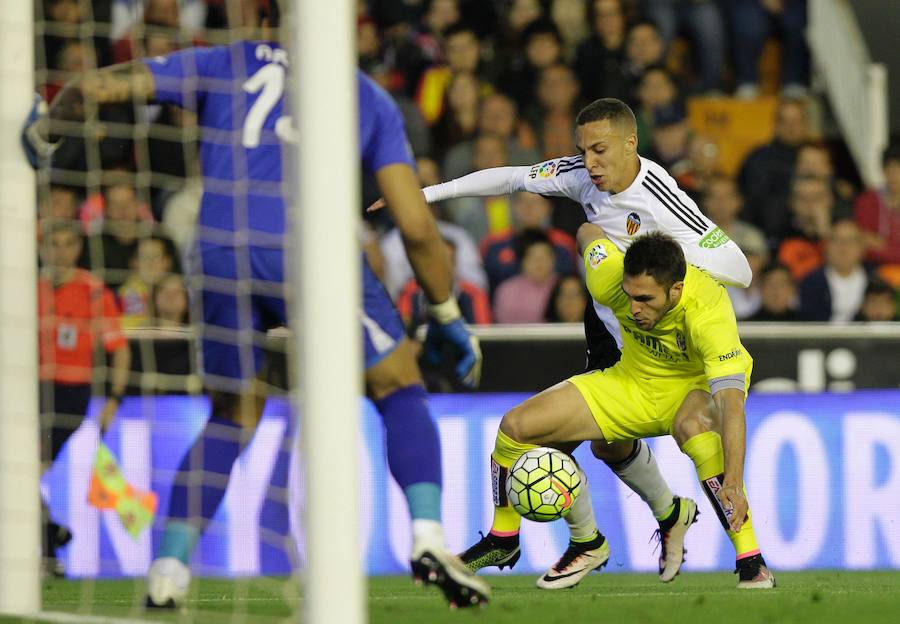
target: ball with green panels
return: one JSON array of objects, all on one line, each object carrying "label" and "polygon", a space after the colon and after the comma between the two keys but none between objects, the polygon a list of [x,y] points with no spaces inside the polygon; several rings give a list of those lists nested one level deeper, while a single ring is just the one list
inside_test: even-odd
[{"label": "ball with green panels", "polygon": [[543,447],[539,447],[528,451],[521,455],[510,469],[506,484],[506,491],[510,504],[522,516],[533,521],[548,522],[564,517],[568,513],[580,492],[581,480],[576,464],[572,458],[559,450]]}]

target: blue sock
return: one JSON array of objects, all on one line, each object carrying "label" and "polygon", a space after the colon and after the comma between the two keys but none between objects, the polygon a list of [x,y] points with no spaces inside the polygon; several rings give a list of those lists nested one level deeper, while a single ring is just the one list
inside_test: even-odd
[{"label": "blue sock", "polygon": [[437,428],[428,407],[426,391],[419,385],[412,385],[400,389],[374,403],[384,422],[388,464],[391,473],[406,495],[412,519],[441,520],[441,452]]},{"label": "blue sock", "polygon": [[[173,556],[187,564],[200,533],[216,512],[226,492],[231,470],[241,450],[242,444],[242,430],[239,425],[228,420],[212,416],[183,459],[177,473],[169,502],[168,521],[157,557]],[[202,478],[199,488],[190,481],[202,473]]]}]

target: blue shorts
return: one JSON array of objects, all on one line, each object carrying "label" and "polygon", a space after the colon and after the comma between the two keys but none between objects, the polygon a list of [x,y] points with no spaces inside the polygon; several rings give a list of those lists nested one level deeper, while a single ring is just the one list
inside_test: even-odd
[{"label": "blue shorts", "polygon": [[[282,250],[269,248],[202,246],[194,255],[192,282],[196,319],[202,320],[199,330],[201,349],[201,370],[206,386],[212,389],[240,393],[259,370],[267,329],[288,325],[284,295],[284,255]],[[361,318],[364,339],[365,369],[372,367],[392,352],[399,344],[404,335],[403,324],[393,303],[382,284],[374,275],[363,256],[363,296]]]},{"label": "blue shorts", "polygon": [[246,383],[253,379],[260,367],[267,329],[288,325],[284,295],[284,262],[283,251],[279,249],[256,247],[228,247],[203,245],[195,252],[192,269],[193,302],[195,307],[195,320],[202,320],[199,330],[201,349],[200,368],[206,385],[211,389],[239,393],[245,389]]},{"label": "blue shorts", "polygon": [[383,285],[374,274],[363,255],[362,281],[363,285],[363,303],[361,316],[364,344],[364,367],[369,369],[387,356],[397,347],[404,336],[404,329],[403,324],[394,304]]}]

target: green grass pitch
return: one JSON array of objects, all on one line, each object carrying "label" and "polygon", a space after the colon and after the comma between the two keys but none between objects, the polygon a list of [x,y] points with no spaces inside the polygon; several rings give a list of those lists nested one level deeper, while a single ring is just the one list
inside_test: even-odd
[{"label": "green grass pitch", "polygon": [[[814,571],[777,574],[778,588],[768,591],[739,591],[734,588],[735,576],[727,573],[691,573],[680,576],[671,585],[660,584],[654,575],[622,574],[593,574],[572,590],[548,591],[536,589],[532,576],[487,577],[494,591],[491,604],[486,608],[451,612],[436,589],[415,587],[406,577],[373,577],[368,584],[370,622],[390,624],[418,623],[577,624],[582,622],[689,623],[694,624],[732,622],[739,624],[811,622],[843,624],[900,622],[900,571],[870,572]],[[44,611],[52,612],[45,621],[62,621],[124,624],[138,620],[209,623],[232,622],[275,622],[296,621],[288,601],[294,600],[292,585],[284,579],[254,579],[246,580],[196,579],[185,611],[164,615],[144,614],[139,606],[144,588],[141,581],[78,582],[47,580],[43,589]],[[0,618],[5,623],[19,620]],[[74,614],[71,619],[61,614]]]}]

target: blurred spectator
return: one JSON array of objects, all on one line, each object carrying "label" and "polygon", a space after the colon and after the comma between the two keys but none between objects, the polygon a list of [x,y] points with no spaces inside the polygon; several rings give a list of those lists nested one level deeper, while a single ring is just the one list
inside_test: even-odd
[{"label": "blurred spectator", "polygon": [[675,105],[679,95],[679,89],[673,76],[661,65],[654,65],[647,68],[639,80],[636,92],[638,105],[635,110],[639,150],[642,155],[651,154],[652,148],[651,131],[654,126],[654,111]]},{"label": "blurred spectator", "polygon": [[[769,254],[764,235],[758,228],[738,218],[743,206],[743,201],[734,178],[720,174],[711,178],[702,197],[701,206],[705,214],[737,244],[748,258],[755,272],[755,268],[761,268],[767,264]],[[762,263],[754,267],[754,258]]]},{"label": "blurred spectator", "polygon": [[898,314],[898,293],[886,282],[876,277],[870,279],[865,292],[863,302],[859,312],[853,320],[859,321],[872,322],[888,322],[897,320]]},{"label": "blurred spectator", "polygon": [[110,39],[113,44],[114,62],[122,62],[141,55],[140,42],[144,37],[143,26],[149,24],[169,31],[169,36],[189,43],[203,38],[203,30],[206,22],[208,5],[205,0],[112,0],[112,7]]},{"label": "blurred spectator", "polygon": [[[477,285],[460,277],[456,262],[455,246],[451,240],[445,238],[444,241],[454,269],[454,277],[453,290],[459,304],[462,315],[467,323],[485,325],[492,322],[489,296],[485,291]],[[427,311],[427,302],[423,292],[415,278],[411,278],[401,290],[397,298],[397,309],[406,326],[414,328],[427,323],[429,319]]]},{"label": "blurred spectator", "polygon": [[[56,63],[60,50],[69,42],[75,40],[85,44],[89,50],[92,68],[111,64],[110,45],[107,28],[110,20],[111,0],[94,0],[90,2],[83,0],[43,0],[43,13],[45,33],[43,37],[43,46],[39,50],[35,64],[35,68],[61,69]],[[88,31],[83,30],[85,25],[93,27]],[[39,56],[42,50],[43,57]],[[55,94],[56,88],[51,95]]]},{"label": "blurred spectator", "polygon": [[[492,197],[463,197],[450,200],[445,203],[446,214],[450,220],[462,227],[474,241],[479,241],[487,235],[506,231],[511,226],[512,220],[509,198],[506,194]],[[474,150],[473,163],[476,170],[505,166],[509,165],[505,140],[492,135],[479,135],[474,142]]]},{"label": "blurred spectator", "polygon": [[718,144],[708,137],[700,134],[692,133],[689,139],[688,154],[685,171],[680,175],[678,182],[680,187],[696,201],[702,196],[710,182],[722,169],[720,162],[720,150]]},{"label": "blurred spectator", "polygon": [[900,264],[900,143],[889,146],[885,151],[882,158],[885,186],[880,189],[869,189],[860,195],[854,206],[855,218],[862,228],[867,250],[866,260],[878,263]]},{"label": "blurred spectator", "polygon": [[431,133],[416,103],[402,91],[392,78],[392,74],[385,63],[377,62],[361,61],[360,68],[391,94],[397,105],[403,118],[406,132],[409,143],[415,156],[431,156],[434,150]]},{"label": "blurred spectator", "polygon": [[689,151],[689,144],[691,133],[684,107],[679,101],[672,104],[655,109],[653,116],[653,127],[651,132],[652,146],[650,158],[662,166],[681,184],[681,179],[690,172]]},{"label": "blurred spectator", "polygon": [[443,41],[446,63],[429,68],[423,74],[418,85],[415,98],[424,119],[430,125],[436,124],[443,117],[449,98],[446,92],[450,89],[452,78],[458,74],[470,74],[475,75],[479,68],[481,53],[481,44],[473,28],[463,24],[455,24],[445,30]]},{"label": "blurred spectator", "polygon": [[794,170],[794,176],[808,176],[821,177],[830,181],[833,187],[833,191],[840,202],[852,201],[857,193],[851,182],[836,177],[835,170],[831,153],[827,145],[820,141],[808,141],[801,144],[798,148]]},{"label": "blurred spectator", "polygon": [[769,144],[756,148],[744,160],[738,176],[740,190],[745,199],[745,219],[763,230],[768,238],[776,239],[782,235],[788,221],[788,215],[779,199],[789,187],[798,147],[809,138],[811,132],[806,104],[802,100],[780,99],[776,111],[774,138]]},{"label": "blurred spectator", "polygon": [[152,291],[151,308],[154,324],[159,327],[166,328],[178,328],[188,326],[190,321],[188,294],[182,276],[173,272],[162,276],[155,284]]},{"label": "blurred spectator", "polygon": [[705,214],[739,246],[747,258],[753,272],[754,278],[749,287],[744,289],[726,285],[736,316],[739,320],[751,317],[761,308],[761,298],[758,274],[769,262],[769,253],[764,236],[757,228],[737,218],[741,211],[742,201],[733,178],[721,175],[711,178],[702,198],[701,206]]},{"label": "blurred spectator", "polygon": [[793,97],[804,95],[809,81],[809,52],[806,44],[805,33],[807,22],[807,0],[730,0],[725,3],[731,24],[731,29],[734,40],[734,66],[737,97],[752,98],[759,95],[759,61],[763,44],[777,22],[782,34],[782,95]]},{"label": "blurred spectator", "polygon": [[[460,226],[441,218],[436,214],[438,228],[443,238],[452,242],[455,252],[457,275],[463,280],[473,283],[482,289],[488,289],[488,281],[477,246],[469,234]],[[403,287],[414,275],[405,253],[399,230],[393,228],[382,237],[380,246],[385,266],[383,282],[392,298],[396,300]],[[441,182],[438,166],[432,160],[421,158],[416,161],[420,185],[424,187]],[[436,212],[440,209],[440,205],[431,205],[432,210]]]},{"label": "blurred spectator", "polygon": [[790,187],[790,220],[785,238],[780,243],[777,254],[778,260],[790,268],[792,275],[798,282],[811,272],[821,266],[823,261],[823,244],[830,234],[831,224],[834,219],[834,196],[827,181],[816,177],[795,178]]},{"label": "blurred spectator", "polygon": [[563,276],[559,279],[551,292],[544,318],[545,322],[583,323],[585,310],[588,300],[588,295],[582,278],[578,275],[569,274]]},{"label": "blurred spectator", "polygon": [[554,269],[556,273],[563,275],[574,272],[577,266],[577,258],[575,241],[571,236],[559,229],[552,227],[551,218],[553,207],[549,199],[532,193],[520,192],[515,195],[513,200],[514,228],[505,232],[487,237],[479,244],[492,293],[496,292],[497,287],[505,280],[514,276],[520,271],[520,257],[517,252],[523,245],[523,237],[534,231],[543,232],[554,248],[555,260]]},{"label": "blurred spectator", "polygon": [[625,44],[627,29],[627,20],[623,0],[594,0],[588,6],[589,20],[592,30],[591,36],[579,46],[573,66],[582,89],[583,98],[590,101],[604,97],[613,97],[627,101],[631,98],[631,83],[626,77],[623,67],[625,56]]},{"label": "blurred spectator", "polygon": [[794,321],[799,319],[796,309],[797,288],[790,271],[786,266],[778,263],[772,263],[762,270],[759,276],[761,305],[759,311],[747,320],[754,321]]},{"label": "blurred spectator", "polygon": [[101,279],[112,291],[117,291],[124,282],[131,268],[131,262],[137,249],[139,237],[146,230],[140,217],[141,203],[134,188],[130,182],[114,182],[105,188],[103,194],[105,215],[101,232],[90,237],[83,253],[81,265],[88,268]]},{"label": "blurred spectator", "polygon": [[432,133],[435,143],[436,151],[435,156],[442,158],[446,151],[458,144],[473,137],[477,133],[479,119],[481,86],[479,80],[471,73],[458,73],[452,77],[445,93],[446,101],[442,109],[442,114],[436,121]]},{"label": "blurred spectator", "polygon": [[589,30],[587,22],[586,8],[584,0],[552,0],[550,7],[550,16],[562,38],[564,51],[563,56],[568,59],[574,58],[575,52],[579,44],[588,36]]},{"label": "blurred spectator", "polygon": [[[94,362],[94,354],[100,346],[112,356],[109,378],[111,393],[101,408],[99,418],[101,431],[105,430],[114,416],[126,388],[130,366],[130,353],[127,342],[120,330],[117,308],[112,294],[97,278],[75,266],[83,245],[78,225],[70,221],[54,222],[48,221],[43,224],[41,255],[43,266],[38,288],[41,437],[41,451],[42,463],[45,469],[56,459],[68,439],[80,426],[86,416],[91,398],[95,367],[106,370],[105,361]],[[44,554],[52,566],[56,563],[56,548],[64,544],[68,530],[50,521],[45,509],[43,516],[45,541]]]},{"label": "blurred spectator", "polygon": [[133,262],[134,267],[116,294],[122,311],[122,326],[127,329],[148,326],[152,323],[151,293],[158,282],[167,274],[177,270],[175,246],[170,240],[156,236],[140,239]]},{"label": "blurred spectator", "polygon": [[499,285],[494,298],[494,314],[495,322],[504,324],[527,323],[542,323],[544,316],[551,292],[557,281],[558,277],[554,271],[555,255],[553,246],[545,233],[535,230],[523,232],[519,254],[521,258],[520,273]]},{"label": "blurred spectator", "polygon": [[82,200],[79,190],[73,187],[56,184],[52,184],[48,187],[42,186],[39,190],[43,192],[39,204],[39,220],[66,220],[74,222],[79,219],[79,212]]},{"label": "blurred spectator", "polygon": [[[533,143],[533,135],[529,127],[518,118],[515,104],[507,95],[495,93],[482,100],[478,120],[478,134],[487,134],[496,136],[506,140],[507,162],[514,167],[533,163],[540,160],[540,155],[535,149],[526,147],[526,143]],[[468,139],[449,149],[442,165],[444,178],[453,179],[475,171],[474,163],[475,139]]]},{"label": "blurred spectator", "polygon": [[627,35],[625,51],[626,55],[625,73],[630,79],[630,84],[633,85],[641,77],[648,67],[665,63],[665,44],[655,23],[647,21],[642,21],[634,24],[630,29]]},{"label": "blurred spectator", "polygon": [[515,59],[500,77],[498,83],[500,90],[512,97],[521,111],[528,111],[536,94],[536,86],[541,72],[545,69],[562,62],[562,38],[551,20],[543,18],[534,21],[528,26],[523,34],[524,57]]},{"label": "blurred spectator", "polygon": [[851,219],[843,219],[834,223],[827,240],[825,265],[809,274],[800,284],[800,315],[802,319],[812,321],[846,322],[852,320],[861,308],[868,282],[867,272],[863,266],[864,246],[859,226]]},{"label": "blurred spectator", "polygon": [[716,0],[641,0],[640,4],[643,14],[655,23],[663,40],[668,48],[679,31],[687,33],[690,37],[694,48],[695,65],[699,70],[699,90],[703,92],[716,92],[722,89],[723,66],[725,57],[725,26]]},{"label": "blurred spectator", "polygon": [[573,71],[567,65],[557,64],[541,70],[537,91],[537,108],[530,109],[529,120],[535,132],[539,149],[542,153],[544,159],[552,159],[561,154],[573,154],[577,152],[574,141],[574,120],[579,108],[579,86]]}]

